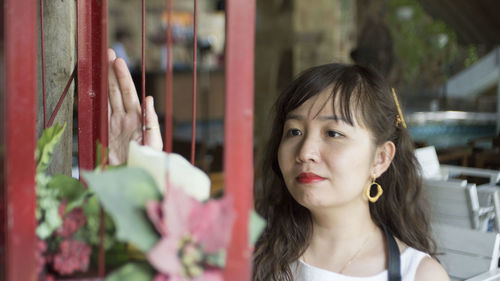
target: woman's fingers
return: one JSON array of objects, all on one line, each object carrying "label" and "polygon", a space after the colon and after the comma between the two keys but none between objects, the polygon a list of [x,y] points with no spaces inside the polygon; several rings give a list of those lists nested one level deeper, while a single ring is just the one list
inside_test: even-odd
[{"label": "woman's fingers", "polygon": [[163,143],[157,115],[154,108],[154,102],[152,96],[148,96],[146,99],[146,125],[145,140],[144,144],[152,147],[158,150],[162,150],[163,146]]},{"label": "woman's fingers", "polygon": [[130,73],[126,64],[124,60],[120,58],[116,58],[113,65],[114,69],[119,86],[120,91],[121,89],[122,99],[124,108],[127,113],[132,112],[140,112],[141,108],[135,87]]},{"label": "woman's fingers", "polygon": [[116,59],[116,54],[112,49],[108,49],[108,76],[109,100],[108,100],[111,111],[109,114],[110,115],[113,113],[119,113],[124,112],[124,108],[122,99],[122,95],[120,91],[120,87],[116,76],[114,68],[114,64]]},{"label": "woman's fingers", "polygon": [[[108,52],[109,97],[108,102],[109,117],[109,158],[110,164],[115,165],[123,163],[126,159],[129,141],[134,140],[140,142],[142,138],[141,107],[135,86],[127,66],[124,60],[116,57],[115,52],[111,48]],[[154,109],[153,101],[153,97],[146,97],[145,101],[146,105],[145,135],[144,144],[159,150],[163,149],[163,144],[157,115]]]}]

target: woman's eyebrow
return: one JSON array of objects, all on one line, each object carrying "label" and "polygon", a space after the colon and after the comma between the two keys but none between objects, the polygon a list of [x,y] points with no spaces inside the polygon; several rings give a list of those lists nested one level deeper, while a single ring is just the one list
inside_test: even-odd
[{"label": "woman's eyebrow", "polygon": [[[344,118],[334,115],[328,115],[324,116],[317,116],[317,119],[320,121],[339,121],[346,122]],[[306,119],[305,116],[296,114],[289,114],[288,116],[287,114],[286,120],[296,120],[301,121]]]},{"label": "woman's eyebrow", "polygon": [[334,115],[329,115],[325,116],[317,116],[318,120],[323,121],[339,121],[346,122],[344,118]]},{"label": "woman's eyebrow", "polygon": [[298,120],[300,121],[305,119],[306,118],[302,115],[292,114],[288,114],[290,115],[287,115],[285,120]]}]

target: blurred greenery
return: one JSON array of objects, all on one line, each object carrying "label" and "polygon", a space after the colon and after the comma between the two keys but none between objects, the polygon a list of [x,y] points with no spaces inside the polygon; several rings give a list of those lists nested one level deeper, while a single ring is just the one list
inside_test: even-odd
[{"label": "blurred greenery", "polygon": [[386,19],[392,34],[396,59],[399,65],[400,75],[397,87],[403,88],[405,92],[413,92],[425,88],[429,89],[436,88],[454,74],[477,61],[479,57],[475,46],[462,46],[458,44],[456,33],[442,21],[432,18],[421,6],[416,0],[388,0],[387,7]]},{"label": "blurred greenery", "polygon": [[153,280],[154,276],[154,270],[146,263],[130,263],[125,265],[113,272],[107,276],[106,281],[149,281]]},{"label": "blurred greenery", "polygon": [[82,176],[87,181],[89,189],[94,192],[107,212],[113,219],[116,224],[116,238],[121,241],[130,243],[136,246],[144,252],[149,251],[156,243],[159,237],[155,230],[149,221],[146,214],[145,209],[146,202],[150,200],[159,201],[160,195],[153,179],[150,174],[141,168],[129,167],[123,167],[103,172],[97,170],[93,172],[85,172]]}]

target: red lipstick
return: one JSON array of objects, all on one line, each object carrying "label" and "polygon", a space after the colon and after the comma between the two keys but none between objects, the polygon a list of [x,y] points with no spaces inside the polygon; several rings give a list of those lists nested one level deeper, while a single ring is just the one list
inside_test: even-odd
[{"label": "red lipstick", "polygon": [[326,178],[324,178],[313,173],[300,173],[296,178],[297,181],[304,184],[314,183],[319,182],[324,180]]}]

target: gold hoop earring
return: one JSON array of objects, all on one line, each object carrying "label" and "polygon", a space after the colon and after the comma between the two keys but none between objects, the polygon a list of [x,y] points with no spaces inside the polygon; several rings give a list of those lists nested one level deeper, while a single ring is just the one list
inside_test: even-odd
[{"label": "gold hoop earring", "polygon": [[[365,194],[370,202],[374,203],[381,197],[383,193],[383,189],[382,188],[379,184],[375,182],[375,177],[373,177],[371,181],[371,183],[368,187],[365,192]],[[371,191],[373,186],[376,186],[377,190],[377,194],[375,196],[371,196]]]}]

